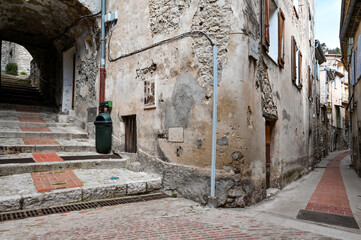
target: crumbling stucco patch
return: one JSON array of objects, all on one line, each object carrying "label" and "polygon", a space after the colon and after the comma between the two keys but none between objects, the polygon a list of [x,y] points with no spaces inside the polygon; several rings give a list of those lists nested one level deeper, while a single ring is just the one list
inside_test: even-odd
[{"label": "crumbling stucco patch", "polygon": [[[193,19],[192,30],[201,30],[208,34],[218,47],[218,69],[220,72],[225,64],[227,51],[227,47],[230,36],[231,25],[230,24],[230,18],[232,14],[231,1],[227,0],[222,1],[208,0],[200,0],[199,2],[197,11]],[[193,47],[196,57],[200,64],[200,82],[201,86],[207,86],[209,91],[211,90],[210,84],[212,80],[212,47],[209,42],[205,37],[195,39],[192,47]]]},{"label": "crumbling stucco patch", "polygon": [[171,32],[179,27],[180,18],[182,14],[186,11],[186,9],[190,6],[191,0],[150,0],[149,2],[150,22],[150,26],[153,37],[154,35],[162,33],[162,34]]},{"label": "crumbling stucco patch", "polygon": [[79,107],[79,104],[87,103],[90,106],[97,106],[97,101],[95,87],[97,73],[98,69],[96,65],[96,53],[89,59],[82,59],[76,62],[76,68],[78,72],[76,80],[75,95],[75,105]]},{"label": "crumbling stucco patch", "polygon": [[268,73],[268,68],[265,63],[262,57],[261,56],[258,62],[257,61],[256,74],[256,80],[257,78],[256,86],[260,88],[261,89],[262,97],[262,107],[263,115],[268,118],[274,119],[278,119],[278,114],[277,107],[273,99],[272,88]]},{"label": "crumbling stucco patch", "polygon": [[283,109],[282,113],[283,117],[283,120],[287,120],[290,121],[291,119],[291,115],[287,113],[288,112],[284,109]]},{"label": "crumbling stucco patch", "polygon": [[250,106],[248,106],[247,113],[247,123],[249,128],[253,128],[253,118],[252,111]]},{"label": "crumbling stucco patch", "polygon": [[137,69],[136,72],[136,79],[140,81],[144,81],[145,80],[145,76],[148,74],[152,74],[156,71],[157,67],[157,64],[153,62],[152,63],[149,67],[148,67],[140,69]]},{"label": "crumbling stucco patch", "polygon": [[166,100],[165,123],[166,128],[173,127],[181,127],[188,128],[189,120],[191,116],[191,112],[193,105],[197,104],[201,104],[206,94],[206,90],[201,87],[196,80],[192,73],[183,73],[177,77],[176,83],[174,87],[171,100]]}]

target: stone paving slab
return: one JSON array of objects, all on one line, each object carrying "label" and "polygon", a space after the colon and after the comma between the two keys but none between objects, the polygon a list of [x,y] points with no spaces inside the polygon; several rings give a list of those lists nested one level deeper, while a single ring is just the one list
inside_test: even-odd
[{"label": "stone paving slab", "polygon": [[88,134],[84,130],[74,126],[64,127],[48,127],[39,125],[37,126],[12,126],[0,127],[0,138],[32,138],[47,137],[54,138],[75,139],[79,138],[83,139],[88,137]]},{"label": "stone paving slab", "polygon": [[125,204],[114,206],[39,217],[21,220],[4,222],[0,224],[0,234],[6,239],[125,239],[205,239],[279,239],[318,239],[325,240],[335,239],[322,232],[317,234],[268,222],[244,215],[237,210],[227,209],[212,209],[184,199],[167,198],[166,199],[135,203]]},{"label": "stone paving slab", "polygon": [[[34,185],[34,181],[30,173],[7,176],[0,177],[0,207],[0,212],[35,208],[53,206],[69,203],[82,201],[86,201],[130,195],[154,191],[161,189],[161,176],[154,174],[148,174],[141,172],[133,172],[126,169],[118,168],[120,169],[73,169],[75,175],[84,186],[64,189],[53,190],[39,193]],[[119,179],[111,180],[111,177],[119,177]]]}]

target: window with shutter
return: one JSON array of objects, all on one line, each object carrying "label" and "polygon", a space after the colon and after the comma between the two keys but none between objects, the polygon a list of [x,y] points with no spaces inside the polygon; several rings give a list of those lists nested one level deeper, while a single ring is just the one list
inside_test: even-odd
[{"label": "window with shutter", "polygon": [[269,51],[270,41],[270,34],[269,32],[270,22],[269,18],[270,14],[269,1],[271,0],[264,0],[264,19],[263,28],[264,32],[263,37],[263,44],[266,49],[267,53]]},{"label": "window with shutter", "polygon": [[311,98],[312,98],[312,89],[313,79],[310,66],[308,66],[308,97]]},{"label": "window with shutter", "polygon": [[279,32],[278,47],[278,62],[280,67],[283,68],[284,68],[285,61],[284,42],[284,28],[285,18],[284,14],[280,8],[279,13],[279,29],[278,34]]},{"label": "window with shutter", "polygon": [[302,78],[302,55],[301,51],[298,51],[298,67],[297,65],[298,69],[298,82],[297,86],[300,88],[302,88],[302,84],[303,86],[302,81],[303,83]]},{"label": "window with shutter", "polygon": [[297,75],[296,57],[297,46],[296,43],[294,36],[292,36],[291,39],[291,77],[293,82],[296,83]]},{"label": "window with shutter", "polygon": [[299,1],[297,0],[293,0],[293,6],[297,19],[299,18]]}]

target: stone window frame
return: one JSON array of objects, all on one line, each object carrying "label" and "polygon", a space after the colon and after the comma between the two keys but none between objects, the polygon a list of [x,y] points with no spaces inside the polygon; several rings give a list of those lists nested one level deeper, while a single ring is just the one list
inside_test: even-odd
[{"label": "stone window frame", "polygon": [[291,36],[291,77],[292,81],[299,90],[301,90],[303,86],[302,83],[302,53],[298,47],[297,48],[297,43],[294,36]]}]

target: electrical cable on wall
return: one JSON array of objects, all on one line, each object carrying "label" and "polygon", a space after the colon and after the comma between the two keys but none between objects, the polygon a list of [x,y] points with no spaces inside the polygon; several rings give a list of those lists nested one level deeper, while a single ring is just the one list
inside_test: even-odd
[{"label": "electrical cable on wall", "polygon": [[124,58],[140,53],[163,44],[171,42],[188,37],[200,35],[205,36],[212,46],[216,45],[214,43],[208,35],[202,31],[196,30],[184,33],[174,37],[166,39],[148,46],[134,51],[130,53],[124,54],[116,58],[112,58],[110,54],[110,44],[112,36],[114,24],[113,24],[110,30],[110,33],[108,43],[108,59],[110,62],[114,62],[123,58]]},{"label": "electrical cable on wall", "polygon": [[51,39],[51,43],[52,42],[55,40],[60,38],[66,34],[69,30],[70,29],[73,27],[79,22],[83,19],[91,17],[93,17],[97,16],[101,14],[101,11],[98,12],[94,14],[91,14],[82,16],[76,20],[69,26],[66,28],[65,29],[62,34],[58,35],[58,36]]}]

